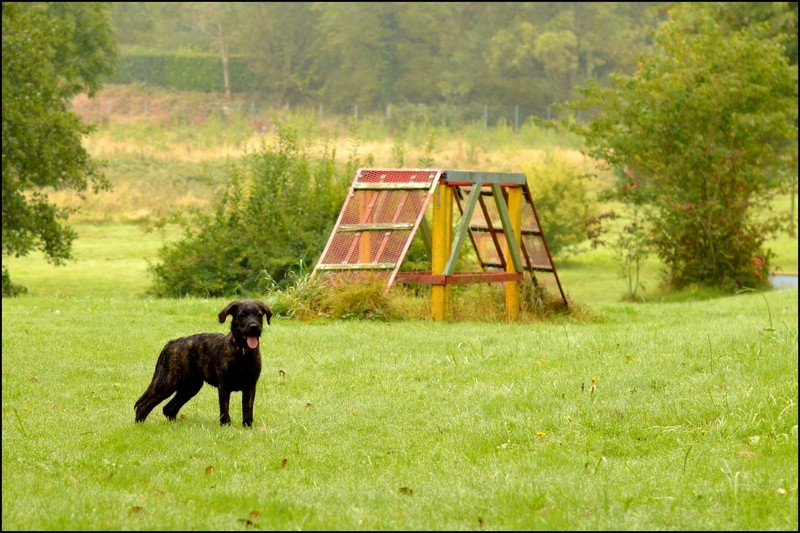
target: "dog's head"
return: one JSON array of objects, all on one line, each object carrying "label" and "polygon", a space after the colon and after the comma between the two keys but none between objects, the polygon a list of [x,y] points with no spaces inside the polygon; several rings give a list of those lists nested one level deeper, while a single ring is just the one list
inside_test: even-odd
[{"label": "dog's head", "polygon": [[231,332],[235,342],[242,349],[254,350],[258,348],[263,326],[263,320],[265,316],[269,326],[272,313],[268,306],[261,301],[247,300],[230,302],[218,315],[219,323],[224,323],[228,315],[232,316]]}]

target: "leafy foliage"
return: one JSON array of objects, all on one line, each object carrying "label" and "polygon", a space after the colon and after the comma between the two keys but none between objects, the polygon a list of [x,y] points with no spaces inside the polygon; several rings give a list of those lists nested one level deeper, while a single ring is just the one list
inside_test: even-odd
[{"label": "leafy foliage", "polygon": [[82,145],[82,138],[91,131],[68,107],[69,98],[82,91],[93,94],[99,89],[102,77],[113,71],[116,54],[106,3],[31,3],[3,2],[2,7],[2,245],[4,255],[24,256],[36,249],[42,250],[49,261],[59,264],[71,258],[71,245],[76,233],[64,223],[70,211],[51,204],[44,188],[71,189],[83,194],[91,182],[95,190],[108,188],[108,182]]},{"label": "leafy foliage", "polygon": [[544,230],[550,252],[554,255],[570,252],[587,239],[587,222],[598,215],[598,209],[590,194],[587,184],[587,178],[578,167],[570,163],[564,156],[550,151],[543,161],[525,168],[536,210]]},{"label": "leafy foliage", "polygon": [[12,282],[6,265],[2,265],[2,297],[14,297],[27,292],[26,288],[18,284]]},{"label": "leafy foliage", "polygon": [[242,294],[269,288],[273,282],[284,288],[291,282],[290,272],[313,262],[321,253],[337,217],[358,162],[352,160],[342,168],[336,168],[334,151],[326,148],[318,159],[313,159],[306,153],[294,129],[282,126],[275,146],[262,146],[260,150],[246,155],[241,162],[230,165],[228,181],[215,199],[210,213],[195,211],[189,220],[182,220],[186,234],[176,242],[166,244],[159,252],[161,263],[149,265],[149,269],[154,281],[152,292],[160,296],[182,296],[189,295],[216,296]]},{"label": "leafy foliage", "polygon": [[629,206],[641,207],[652,244],[667,268],[666,281],[677,288],[695,283],[713,286],[759,286],[767,280],[753,268],[753,259],[768,255],[761,246],[782,224],[778,216],[769,213],[769,203],[776,193],[783,192],[796,175],[797,131],[797,67],[789,65],[784,48],[776,38],[767,38],[764,26],[756,24],[727,31],[717,22],[714,4],[677,4],[671,12],[672,18],[656,35],[657,52],[643,59],[634,77],[616,76],[610,89],[589,84],[582,99],[572,104],[573,109],[590,109],[597,112],[588,125],[572,124],[573,129],[585,135],[590,155],[611,167],[625,170],[616,187],[617,198]]}]

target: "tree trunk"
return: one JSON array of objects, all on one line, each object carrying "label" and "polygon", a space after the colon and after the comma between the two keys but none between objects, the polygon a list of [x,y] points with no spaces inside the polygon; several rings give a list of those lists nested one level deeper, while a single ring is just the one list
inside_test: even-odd
[{"label": "tree trunk", "polygon": [[229,101],[231,97],[231,91],[229,69],[229,45],[226,40],[222,26],[223,25],[218,23],[218,30],[220,49],[221,57],[223,66],[224,88],[224,97],[226,101]]}]

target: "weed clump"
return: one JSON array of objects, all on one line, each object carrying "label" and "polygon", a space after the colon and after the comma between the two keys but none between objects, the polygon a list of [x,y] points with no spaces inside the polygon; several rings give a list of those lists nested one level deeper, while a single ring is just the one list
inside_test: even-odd
[{"label": "weed clump", "polygon": [[356,282],[337,282],[331,278],[292,274],[294,284],[282,290],[275,282],[268,294],[271,310],[278,315],[301,319],[325,318],[344,319],[393,320],[408,318],[394,302],[394,298],[385,292],[385,285],[383,281],[375,279],[360,280]]}]

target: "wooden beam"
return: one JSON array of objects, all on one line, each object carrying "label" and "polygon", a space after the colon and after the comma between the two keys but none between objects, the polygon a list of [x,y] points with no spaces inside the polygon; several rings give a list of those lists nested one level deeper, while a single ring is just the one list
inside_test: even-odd
[{"label": "wooden beam", "polygon": [[413,229],[413,223],[398,223],[394,224],[390,223],[376,223],[374,224],[343,224],[338,227],[338,232],[344,233],[353,232],[372,232],[395,231],[409,230]]},{"label": "wooden beam", "polygon": [[517,236],[519,233],[518,229],[515,231],[510,219],[508,209],[503,196],[501,187],[497,184],[492,184],[491,187],[498,212],[500,216],[507,245],[516,272],[522,272],[523,268]]},{"label": "wooden beam", "polygon": [[[522,188],[508,189],[508,214],[512,231],[511,233],[518,251],[521,243],[522,207]],[[506,315],[507,320],[511,321],[515,321],[519,318],[520,302],[519,281],[510,281],[505,284],[505,293]],[[507,268],[507,272],[514,272],[517,261],[512,261],[506,260]],[[522,271],[520,258],[518,267],[516,267],[516,272],[521,273]],[[510,235],[507,231],[506,236]]]},{"label": "wooden beam", "polygon": [[489,283],[522,281],[524,275],[520,273],[494,272],[483,272],[455,273],[449,276],[415,272],[398,272],[394,280],[401,283],[408,283],[438,285],[448,285],[478,283]]},{"label": "wooden beam", "polygon": [[496,184],[508,186],[513,185],[521,185],[526,183],[526,178],[525,174],[519,173],[509,173],[487,172],[475,171],[445,170],[445,180],[450,185],[471,184]]},{"label": "wooden beam", "polygon": [[451,275],[454,271],[460,250],[466,235],[468,233],[471,219],[481,193],[481,185],[473,186],[468,198],[458,227],[454,239],[451,252],[444,271],[444,275]]},{"label": "wooden beam", "polygon": [[344,263],[340,264],[317,264],[315,270],[335,271],[342,270],[390,270],[395,268],[396,263]]},{"label": "wooden beam", "polygon": [[396,183],[374,182],[353,183],[353,189],[356,190],[413,190],[426,190],[430,188],[431,184],[428,182],[408,182],[404,183],[400,182]]},{"label": "wooden beam", "polygon": [[[436,275],[444,275],[447,259],[450,254],[451,243],[453,190],[441,182],[436,189],[433,200],[432,256],[432,273]],[[446,319],[447,311],[447,285],[434,285],[431,289],[431,316],[433,320],[442,321]]]}]

